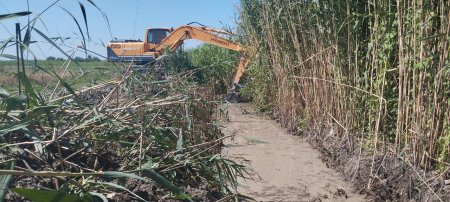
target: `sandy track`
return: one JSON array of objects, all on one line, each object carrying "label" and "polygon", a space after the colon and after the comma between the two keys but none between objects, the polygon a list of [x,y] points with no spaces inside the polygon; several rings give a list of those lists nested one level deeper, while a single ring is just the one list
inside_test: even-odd
[{"label": "sandy track", "polygon": [[229,122],[223,122],[223,132],[227,135],[235,135],[234,139],[229,140],[225,142],[225,146],[222,153],[232,157],[243,157],[251,161],[252,169],[260,176],[260,180],[255,174],[256,181],[239,179],[240,183],[239,192],[252,197],[259,201],[365,201],[362,195],[352,194],[350,184],[344,181],[337,172],[327,167],[322,161],[320,157],[320,153],[312,148],[304,139],[287,134],[275,121],[254,113],[249,104],[231,104],[224,107],[228,110]]}]

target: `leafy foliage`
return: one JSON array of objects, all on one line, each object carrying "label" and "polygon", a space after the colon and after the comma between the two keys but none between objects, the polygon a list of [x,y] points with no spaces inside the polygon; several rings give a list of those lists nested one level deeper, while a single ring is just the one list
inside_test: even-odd
[{"label": "leafy foliage", "polygon": [[229,89],[237,66],[237,62],[239,62],[239,53],[235,51],[230,50],[209,44],[204,44],[197,48],[184,51],[178,51],[174,54],[170,54],[163,56],[162,63],[167,70],[168,73],[186,73],[190,79],[202,85],[206,85],[211,86],[217,94],[224,94]]}]

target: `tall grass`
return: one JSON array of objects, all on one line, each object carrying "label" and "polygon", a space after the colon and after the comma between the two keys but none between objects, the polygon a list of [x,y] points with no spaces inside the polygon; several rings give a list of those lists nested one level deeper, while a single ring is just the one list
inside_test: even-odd
[{"label": "tall grass", "polygon": [[363,137],[366,148],[374,155],[392,151],[415,166],[431,169],[439,168],[446,170],[450,157],[450,103],[449,84],[450,69],[449,52],[450,30],[450,2],[441,0],[435,1],[422,0],[374,1],[347,0],[345,1],[241,0],[241,27],[246,34],[248,45],[257,48],[257,53],[249,70],[251,81],[246,90],[253,96],[253,100],[260,108],[272,111],[274,116],[285,126],[293,130],[318,125],[333,127],[342,135],[351,133],[353,138]]},{"label": "tall grass", "polygon": [[240,56],[238,52],[209,44],[204,44],[194,49],[190,49],[185,51],[177,51],[175,54],[171,54],[163,57],[162,62],[169,74],[189,73],[189,79],[196,82],[201,85],[207,85],[217,94],[224,94],[230,89],[239,60]]},{"label": "tall grass", "polygon": [[192,62],[192,66],[196,67],[199,72],[200,76],[199,82],[202,84],[206,84],[212,87],[216,93],[223,94],[227,92],[232,84],[232,79],[234,78],[234,74],[240,58],[239,52],[222,48],[214,45],[207,44],[195,49],[193,49],[188,51],[188,54]]}]

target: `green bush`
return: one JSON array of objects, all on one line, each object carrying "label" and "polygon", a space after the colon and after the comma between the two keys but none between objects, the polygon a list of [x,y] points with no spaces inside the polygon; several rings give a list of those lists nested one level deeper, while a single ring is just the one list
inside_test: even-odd
[{"label": "green bush", "polygon": [[206,84],[212,86],[216,93],[222,94],[227,92],[231,85],[239,60],[239,56],[240,56],[238,52],[226,49],[209,44],[205,44],[198,48],[189,50],[186,52],[191,60],[192,64],[198,72],[196,75],[197,81],[202,84]]}]

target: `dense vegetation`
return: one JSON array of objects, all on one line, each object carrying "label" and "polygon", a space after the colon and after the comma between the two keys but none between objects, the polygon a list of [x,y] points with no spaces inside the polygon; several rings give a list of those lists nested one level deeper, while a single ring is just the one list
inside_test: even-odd
[{"label": "dense vegetation", "polygon": [[373,157],[370,175],[377,176],[376,158],[387,153],[394,154],[408,165],[429,170],[430,169],[447,172],[450,159],[450,63],[449,59],[450,25],[450,2],[441,0],[436,1],[422,0],[374,1],[352,0],[341,1],[327,0],[322,1],[242,0],[241,27],[246,34],[249,46],[254,48],[253,64],[248,71],[252,82],[247,86],[247,90],[259,108],[269,111],[286,127],[295,131],[305,131],[319,125],[323,128],[333,128],[332,133],[336,136],[351,137],[350,143],[361,142],[363,151],[370,153]]},{"label": "dense vegetation", "polygon": [[[425,187],[435,195],[440,195],[439,186],[449,173],[450,151],[450,65],[449,57],[450,27],[450,3],[444,0],[382,1],[348,0],[343,1],[241,0],[240,27],[251,63],[246,74],[246,86],[241,92],[250,97],[258,108],[271,114],[293,132],[313,134],[326,131],[326,139],[332,139],[333,144],[359,154],[359,158],[369,158],[366,186],[372,188],[392,179],[402,183],[408,178],[408,192],[402,192],[410,200],[418,192],[414,185]],[[84,62],[63,52],[67,60],[61,61],[56,58],[44,62],[26,61],[28,74],[16,74],[15,62],[1,63],[0,82],[1,114],[0,131],[1,183],[2,191],[14,181],[15,192],[29,198],[44,197],[91,200],[102,198],[117,200],[159,200],[178,199],[211,200],[227,197],[235,197],[236,177],[246,174],[242,166],[220,155],[221,136],[213,116],[217,115],[215,93],[225,93],[233,75],[238,56],[235,52],[209,45],[197,49],[165,55],[161,61],[166,68],[167,78],[160,82],[151,71],[144,74],[129,74],[129,64],[108,65],[103,62]],[[34,27],[34,19],[26,31],[24,42],[18,42],[25,51],[28,47],[31,35],[40,37],[59,50],[56,42]],[[388,178],[391,167],[399,161],[400,172],[393,173],[405,178]],[[14,85],[19,77],[25,94],[19,94]],[[12,38],[2,41],[0,51],[15,42]],[[395,194],[397,187],[383,184],[391,192]],[[18,195],[9,192],[8,199],[18,199]],[[357,164],[359,170],[364,169],[364,160]],[[436,171],[441,175],[428,175],[428,171]],[[407,168],[413,170],[412,175],[405,175]],[[86,32],[77,22],[81,35]],[[331,154],[336,159],[343,153]],[[6,20],[12,16],[5,15],[0,18]],[[394,197],[381,200],[399,200]],[[98,8],[91,0],[88,4]],[[29,13],[14,14],[18,17]],[[423,169],[422,175],[415,169]]]}]

